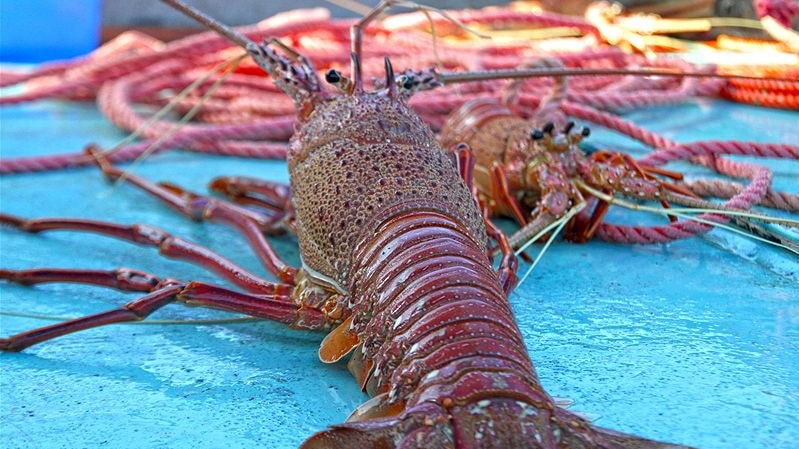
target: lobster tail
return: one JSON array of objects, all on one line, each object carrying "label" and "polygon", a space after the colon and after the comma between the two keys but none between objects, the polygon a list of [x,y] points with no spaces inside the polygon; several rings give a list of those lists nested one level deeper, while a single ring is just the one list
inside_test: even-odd
[{"label": "lobster tail", "polygon": [[364,227],[366,233],[356,248],[349,288],[353,309],[351,331],[357,334],[359,343],[349,367],[365,390],[375,397],[362,406],[347,422],[318,433],[305,442],[301,449],[350,449],[371,448],[402,449],[668,449],[680,448],[597,428],[590,423],[558,407],[540,386],[508,303],[478,237],[449,215],[445,207],[416,199],[411,210],[403,202],[383,211]]},{"label": "lobster tail", "polygon": [[[589,422],[561,408],[556,409],[553,416],[531,410],[528,404],[503,398],[482,401],[451,411],[455,432],[455,443],[453,447],[459,449],[650,449],[693,449],[687,446],[660,442],[594,426]],[[476,405],[480,407],[480,416],[475,416]]]},{"label": "lobster tail", "polygon": [[[605,448],[640,449],[694,449],[688,446],[656,441],[628,434],[619,433],[609,429],[599,428],[594,428],[598,435],[594,438],[600,443],[598,447]],[[596,447],[594,446],[584,446],[587,447]]]},{"label": "lobster tail", "polygon": [[299,449],[354,449],[365,448],[386,449],[395,447],[394,443],[400,427],[398,419],[394,418],[372,420],[365,422],[359,422],[340,424],[316,433],[309,438],[301,445]]},{"label": "lobster tail", "polygon": [[[418,409],[405,414],[401,417],[375,419],[363,422],[344,423],[316,433],[303,443],[300,449],[524,449],[694,449],[687,446],[656,441],[593,426],[561,409],[556,410],[560,419],[570,415],[569,419],[546,420],[552,432],[548,435],[542,434],[529,422],[537,416],[524,411],[524,404],[507,398],[498,398],[487,403],[478,403],[452,409],[445,417],[430,404],[425,404],[426,413]],[[473,414],[476,409],[480,410],[480,415]]]}]

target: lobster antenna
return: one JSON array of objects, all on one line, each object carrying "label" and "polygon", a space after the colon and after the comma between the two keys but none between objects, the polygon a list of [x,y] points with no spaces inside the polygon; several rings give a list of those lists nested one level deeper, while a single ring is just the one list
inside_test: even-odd
[{"label": "lobster antenna", "polygon": [[[477,37],[484,39],[492,39],[489,35],[484,34],[468,26],[458,19],[449,14],[447,11],[433,7],[409,1],[397,0],[394,5],[410,9],[415,9],[423,12],[428,19],[428,21],[432,21],[429,12],[435,12],[442,16],[445,19],[451,22],[463,30]],[[433,23],[431,23],[431,29],[435,29]]]},{"label": "lobster antenna", "polygon": [[[386,10],[393,6],[398,6],[406,8],[420,10],[430,19],[429,11],[436,12],[459,27],[470,33],[482,38],[488,38],[488,37],[468,27],[460,21],[450,15],[446,11],[413,2],[398,0],[383,0],[354,24],[350,27],[351,53],[357,56],[358,60],[362,59],[362,52],[363,30]],[[353,65],[351,73],[351,77],[356,87],[356,91],[362,84],[360,73],[360,67]],[[161,0],[170,2],[179,0]]]},{"label": "lobster antenna", "polygon": [[438,50],[438,35],[435,26],[435,22],[431,16],[431,12],[435,12],[464,31],[482,39],[491,39],[491,37],[481,33],[457,19],[444,10],[413,2],[398,0],[395,5],[411,9],[415,9],[421,12],[426,18],[429,24],[432,43],[432,49],[437,66],[442,66],[441,60]]},{"label": "lobster antenna", "polygon": [[241,33],[194,8],[184,3],[180,0],[160,0],[193,19],[208,28],[218,33],[230,41],[241,47],[251,51],[256,44]]},{"label": "lobster antenna", "polygon": [[[741,218],[745,218],[758,221],[790,227],[799,227],[799,220],[793,220],[788,218],[778,217],[741,210],[726,208],[720,205],[718,208],[710,207],[705,208],[699,207],[671,207],[667,210],[682,214],[703,213],[708,213],[724,215]],[[630,203],[623,200],[617,199],[620,206],[631,209],[638,210],[646,210],[641,208],[641,205],[634,203]]]},{"label": "lobster antenna", "polygon": [[[729,79],[749,79],[760,80],[764,78],[753,75],[725,74],[702,72],[685,72],[678,69],[666,68],[648,69],[644,68],[638,69],[611,69],[573,68],[554,69],[546,68],[529,68],[525,69],[505,69],[487,70],[476,72],[444,72],[437,75],[437,80],[444,84],[492,80],[499,79],[511,79],[550,76],[575,76],[598,75],[629,75],[652,76],[697,77],[709,77]],[[795,82],[795,79],[787,77],[783,78],[775,77],[768,80],[791,82]]]},{"label": "lobster antenna", "polygon": [[430,24],[432,48],[433,53],[436,66],[443,67],[443,65],[439,54],[438,47],[438,36],[436,30],[434,21],[427,9],[422,9],[421,11],[425,16]]},{"label": "lobster antenna", "polygon": [[551,223],[530,239],[514,253],[518,255],[525,251],[530,245],[536,241],[547,232],[554,228],[554,230],[543,247],[535,257],[533,262],[519,282],[520,286],[531,273],[555,239],[569,221],[576,215],[585,208],[586,202],[581,202],[573,207],[563,216]]},{"label": "lobster antenna", "polygon": [[[667,209],[676,213],[687,215],[694,213],[709,213],[750,219],[763,222],[777,224],[790,227],[799,227],[799,220],[795,220],[787,218],[770,216],[749,211],[736,209],[713,203],[707,202],[704,207],[672,208]],[[633,210],[637,210],[648,211],[648,207],[639,204],[633,203],[617,198],[593,188],[580,179],[574,180],[578,186],[594,196],[604,201],[612,199],[615,204]],[[661,212],[667,216],[670,212]]]}]

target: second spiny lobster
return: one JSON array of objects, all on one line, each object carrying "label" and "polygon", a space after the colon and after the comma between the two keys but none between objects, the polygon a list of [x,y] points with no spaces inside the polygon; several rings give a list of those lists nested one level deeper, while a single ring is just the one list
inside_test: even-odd
[{"label": "second spiny lobster", "polygon": [[[692,158],[707,165],[720,167],[717,157],[724,154],[747,154],[746,146],[755,146],[769,157],[799,158],[799,147],[785,144],[738,144],[698,145],[694,148],[681,147],[673,143],[674,150],[657,152],[647,161],[637,161],[627,154],[605,151],[586,152],[580,143],[591,133],[587,127],[580,127],[566,118],[566,112],[588,116],[604,125],[623,123],[617,116],[567,101],[568,83],[565,76],[557,77],[547,95],[540,99],[535,111],[522,114],[519,104],[520,83],[516,81],[507,86],[502,99],[480,98],[468,101],[449,115],[440,136],[443,147],[464,143],[473,151],[476,164],[474,178],[482,199],[493,215],[511,217],[523,227],[509,238],[512,247],[520,247],[561,220],[567,220],[565,237],[576,242],[586,242],[605,227],[618,228],[602,222],[610,204],[606,198],[616,195],[647,201],[658,201],[666,208],[672,203],[690,207],[724,211],[748,208],[762,200],[769,205],[771,173],[762,167],[727,161],[753,180],[745,193],[737,192],[731,201],[723,206],[703,199],[688,187],[674,182],[682,179],[682,174],[656,166],[668,161]],[[710,226],[686,221],[662,227],[649,228],[623,227],[622,240],[626,233],[636,233],[631,241],[642,243],[662,242],[709,230]],[[530,67],[563,68],[556,58],[545,58],[526,65]],[[668,141],[636,127],[634,134],[659,143]],[[757,224],[735,218],[740,224],[753,232],[764,232]],[[708,215],[702,219],[719,222],[724,220],[721,215]],[[606,199],[598,202],[595,192],[600,192]],[[793,250],[795,242],[781,242]],[[624,122],[625,127],[635,126]]]}]

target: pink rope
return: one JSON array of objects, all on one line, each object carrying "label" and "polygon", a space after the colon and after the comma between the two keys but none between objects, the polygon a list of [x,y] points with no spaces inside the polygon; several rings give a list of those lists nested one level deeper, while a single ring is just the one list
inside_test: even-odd
[{"label": "pink rope", "polygon": [[743,155],[774,158],[799,159],[799,146],[790,144],[774,143],[727,141],[716,141],[712,140],[678,145],[665,149],[659,150],[639,160],[641,164],[660,165],[665,163],[697,156],[713,156],[722,154]]},{"label": "pink rope", "polygon": [[[134,161],[146,152],[156,154],[167,149],[179,147],[202,153],[220,154],[230,156],[264,159],[285,159],[287,151],[287,145],[282,142],[222,141],[214,141],[192,140],[183,135],[164,140],[156,146],[154,140],[147,140],[124,146],[107,156],[113,163],[122,163]],[[92,158],[81,152],[79,153],[67,153],[54,155],[0,159],[0,174],[30,173],[82,167],[94,165]]]},{"label": "pink rope", "polygon": [[664,137],[650,131],[634,123],[612,114],[598,110],[589,106],[582,105],[574,102],[565,102],[562,106],[565,113],[571,116],[594,123],[619,132],[654,148],[660,148],[669,147],[675,145],[676,143]]},{"label": "pink rope", "polygon": [[[741,192],[744,188],[742,184],[724,180],[716,179],[697,179],[682,182],[683,184],[696,194],[701,196],[721,198],[729,198]],[[793,212],[799,212],[799,194],[796,194],[788,192],[776,191],[770,188],[767,192],[760,204],[761,206]]]},{"label": "pink rope", "polygon": [[799,2],[791,0],[755,0],[754,3],[756,15],[760,18],[767,16],[771,16],[781,24],[786,27],[790,28],[792,25],[792,17],[799,17]]}]

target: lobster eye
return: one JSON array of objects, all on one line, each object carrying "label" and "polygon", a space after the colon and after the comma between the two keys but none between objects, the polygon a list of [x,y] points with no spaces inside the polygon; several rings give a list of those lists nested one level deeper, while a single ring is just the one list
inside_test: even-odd
[{"label": "lobster eye", "polygon": [[537,129],[532,132],[531,131],[530,137],[535,141],[540,140],[544,138],[544,135],[542,131]]},{"label": "lobster eye", "polygon": [[404,75],[399,78],[398,83],[403,89],[407,90],[411,90],[415,84],[415,80],[413,76]]},{"label": "lobster eye", "polygon": [[584,137],[588,137],[590,134],[590,130],[588,127],[584,127],[581,132],[582,136]]},{"label": "lobster eye", "polygon": [[554,131],[554,124],[553,122],[549,122],[545,124],[542,131],[548,134],[552,134]]},{"label": "lobster eye", "polygon": [[575,122],[573,121],[569,121],[566,125],[564,129],[564,133],[567,134],[571,132],[575,125]]},{"label": "lobster eye", "polygon": [[326,73],[325,75],[325,79],[328,83],[333,84],[340,82],[342,78],[341,73],[337,70],[333,69],[329,69]]}]

